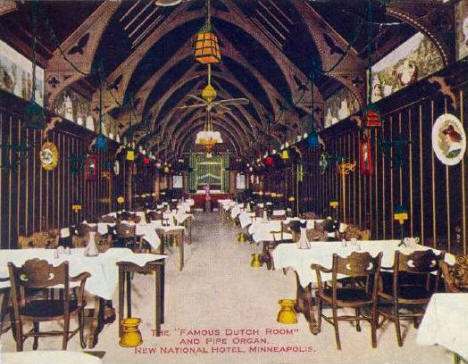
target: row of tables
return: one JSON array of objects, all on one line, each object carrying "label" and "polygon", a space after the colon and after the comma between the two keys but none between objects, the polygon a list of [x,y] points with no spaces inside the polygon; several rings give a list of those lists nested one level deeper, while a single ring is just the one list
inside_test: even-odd
[{"label": "row of tables", "polygon": [[[401,246],[401,240],[353,240],[353,242],[327,241],[310,242],[310,249],[300,249],[297,244],[285,243],[279,243],[271,252],[271,258],[274,269],[293,270],[296,276],[296,311],[304,314],[312,334],[318,334],[318,327],[314,312],[314,297],[313,290],[317,283],[317,277],[311,268],[311,264],[318,264],[326,268],[331,268],[333,254],[337,254],[343,257],[350,255],[353,251],[367,252],[374,256],[382,252],[382,266],[392,266],[395,253],[398,250],[405,254],[420,250],[432,249],[416,243],[409,246]],[[418,331],[417,340],[418,345],[441,345],[468,360],[468,297],[468,293],[436,293],[432,297]],[[238,219],[241,228],[248,231],[254,242],[258,243],[273,240],[272,232],[280,230],[282,222],[286,224],[292,219],[276,220],[266,220],[262,218],[255,218],[255,213],[243,210],[242,205],[229,200],[219,202],[223,215],[228,215],[232,219]],[[445,253],[445,261],[452,266],[455,262],[455,257],[451,254]],[[331,274],[322,274],[322,280],[331,280]],[[307,221],[308,228],[313,228],[315,221]],[[283,239],[292,239],[289,235]]]},{"label": "row of tables", "polygon": [[[93,348],[97,343],[99,334],[105,323],[109,323],[114,320],[105,321],[104,312],[106,308],[106,303],[112,300],[114,294],[118,288],[118,311],[119,323],[123,317],[125,302],[127,307],[127,316],[131,317],[131,285],[130,274],[135,273],[155,273],[155,319],[156,333],[159,337],[161,325],[164,321],[164,290],[165,283],[164,274],[166,257],[164,250],[165,242],[171,234],[179,236],[179,270],[183,270],[184,262],[184,236],[185,226],[172,224],[165,226],[159,221],[134,223],[126,220],[125,224],[136,226],[136,234],[141,236],[152,248],[152,253],[135,253],[127,248],[110,248],[105,252],[93,257],[85,256],[85,248],[73,248],[67,253],[58,254],[58,250],[39,248],[17,250],[19,249],[2,250],[0,257],[0,278],[8,277],[8,261],[18,266],[23,265],[27,260],[37,258],[45,260],[56,267],[65,261],[69,261],[69,270],[71,278],[87,271],[90,275],[85,286],[85,291],[95,297],[94,307],[89,330],[88,347]],[[189,213],[194,201],[179,202],[177,211],[164,211],[164,217],[178,224],[182,224],[189,219],[191,224],[194,215]],[[97,229],[102,235],[108,232],[108,226],[115,226],[115,223],[96,223]],[[0,281],[0,289],[8,288],[10,284],[9,280]],[[146,221],[144,213],[138,211],[136,214],[142,217],[141,221]],[[112,217],[117,213],[111,213]]]}]

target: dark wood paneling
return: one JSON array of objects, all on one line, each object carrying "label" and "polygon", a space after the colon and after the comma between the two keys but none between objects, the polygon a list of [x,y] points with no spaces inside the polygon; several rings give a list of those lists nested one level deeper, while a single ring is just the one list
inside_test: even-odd
[{"label": "dark wood paneling", "polygon": [[[31,146],[32,150],[17,167],[12,169],[4,168],[0,171],[0,226],[1,248],[13,248],[17,246],[18,235],[29,235],[34,232],[63,227],[84,219],[90,220],[110,211],[108,203],[98,202],[108,197],[107,181],[102,179],[102,169],[105,161],[113,160],[117,144],[109,141],[108,150],[99,156],[99,172],[97,181],[84,181],[84,173],[75,174],[71,172],[70,159],[71,155],[84,155],[88,149],[88,145],[93,137],[92,133],[68,121],[62,122],[44,138],[44,132],[25,128],[22,119],[22,112],[25,106],[24,101],[2,92],[0,96],[0,144],[17,144],[22,143]],[[47,140],[54,142],[59,150],[59,164],[53,171],[45,171],[40,164],[39,153],[42,143]],[[7,148],[1,148],[0,153],[0,164],[5,167],[7,162],[13,163],[14,152]],[[123,179],[122,175],[113,177],[114,186],[119,186],[114,189],[113,196],[122,194]],[[71,205],[75,202],[83,203],[83,211],[76,217],[71,209]]]}]

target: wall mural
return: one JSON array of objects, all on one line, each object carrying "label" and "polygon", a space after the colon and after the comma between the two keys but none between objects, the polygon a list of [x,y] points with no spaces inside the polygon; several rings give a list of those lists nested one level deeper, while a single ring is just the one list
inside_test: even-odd
[{"label": "wall mural", "polygon": [[461,1],[456,4],[455,13],[456,42],[457,60],[459,60],[468,56],[468,1]]},{"label": "wall mural", "polygon": [[[26,100],[30,100],[32,96],[32,62],[2,41],[0,41],[0,88],[17,96]],[[44,106],[44,70],[36,65],[36,87],[35,100],[37,104]]]},{"label": "wall mural", "polygon": [[359,110],[359,104],[357,100],[353,94],[346,88],[342,88],[336,92],[329,97],[325,102],[325,127],[328,127],[350,116],[355,113]]},{"label": "wall mural", "polygon": [[443,61],[437,49],[430,40],[421,33],[417,33],[378,62],[371,67],[372,77],[372,102],[376,102],[413,83],[439,70],[443,67]]},{"label": "wall mural", "polygon": [[56,100],[53,108],[55,113],[66,119],[76,123],[91,130],[94,130],[94,120],[91,114],[91,103],[85,98],[73,90],[69,88],[59,94]]}]

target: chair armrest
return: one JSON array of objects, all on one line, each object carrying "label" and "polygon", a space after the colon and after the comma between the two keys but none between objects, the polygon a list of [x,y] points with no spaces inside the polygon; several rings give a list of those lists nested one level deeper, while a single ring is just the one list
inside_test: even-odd
[{"label": "chair armrest", "polygon": [[332,269],[328,269],[318,264],[312,264],[311,267],[311,269],[322,272],[327,273],[332,273]]}]

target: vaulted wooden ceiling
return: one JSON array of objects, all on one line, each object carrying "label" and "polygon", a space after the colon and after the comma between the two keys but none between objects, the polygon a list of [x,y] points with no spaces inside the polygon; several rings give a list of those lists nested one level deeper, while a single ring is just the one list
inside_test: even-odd
[{"label": "vaulted wooden ceiling", "polygon": [[[369,44],[374,51],[372,60],[377,60],[418,31],[423,31],[436,43],[447,64],[452,58],[443,33],[438,27],[445,5],[440,1],[385,2],[372,1],[372,19],[368,18],[368,0],[340,0],[318,1],[294,0],[212,0],[212,22],[221,44],[222,63],[213,66],[213,84],[221,98],[242,97],[251,100],[249,105],[231,106],[231,112],[214,113],[213,124],[223,135],[225,148],[242,157],[258,156],[273,144],[283,142],[287,137],[307,130],[311,112],[320,125],[325,99],[340,87],[347,87],[363,107],[365,100],[365,72]],[[120,135],[130,137],[150,150],[176,157],[194,147],[195,133],[203,128],[205,115],[203,111],[176,109],[180,105],[192,103],[188,94],[200,94],[206,83],[206,68],[195,61],[192,48],[193,37],[205,22],[205,0],[191,0],[172,7],[158,7],[154,0],[128,1],[40,1],[36,3],[40,20],[39,33],[39,61],[46,69],[46,98],[50,106],[62,90],[71,86],[90,96],[95,111],[99,101],[99,78],[105,78],[108,86],[104,95],[104,111],[115,117]],[[0,29],[27,54],[32,31],[31,26],[32,2],[16,3],[16,9],[0,17]],[[350,43],[349,51],[343,61],[332,71],[315,78],[313,103],[310,79],[313,66],[329,71],[342,57]],[[373,36],[369,43],[369,30]],[[133,99],[133,108],[128,107]]]}]

